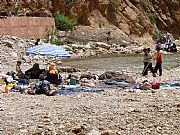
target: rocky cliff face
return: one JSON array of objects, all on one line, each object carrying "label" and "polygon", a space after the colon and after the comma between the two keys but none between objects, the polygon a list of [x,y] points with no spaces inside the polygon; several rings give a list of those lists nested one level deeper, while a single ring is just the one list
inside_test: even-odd
[{"label": "rocky cliff face", "polygon": [[138,37],[142,38],[151,39],[152,36],[157,37],[159,32],[159,31],[168,32],[172,33],[174,37],[180,37],[180,0],[5,0],[0,3],[0,15],[6,15],[10,16],[15,15],[38,16],[51,16],[57,11],[61,12],[76,20],[79,25],[88,26],[93,26],[93,28],[106,28],[111,29],[111,31],[115,30],[117,34],[121,35],[126,39],[134,39],[138,40]]}]

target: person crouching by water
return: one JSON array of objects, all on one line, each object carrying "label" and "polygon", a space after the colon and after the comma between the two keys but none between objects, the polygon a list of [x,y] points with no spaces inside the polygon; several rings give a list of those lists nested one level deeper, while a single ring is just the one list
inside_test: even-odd
[{"label": "person crouching by water", "polygon": [[159,69],[159,76],[163,75],[162,74],[162,52],[160,51],[161,49],[162,48],[158,47],[155,49],[157,50],[156,55],[156,62],[155,69],[154,70],[156,74]]},{"label": "person crouching by water", "polygon": [[144,68],[142,73],[144,77],[145,76],[148,75],[148,71],[149,69],[152,73],[154,78],[156,76],[152,66],[152,62],[153,58],[150,52],[150,48],[145,48],[143,49],[144,53],[144,61],[143,59],[144,64]]},{"label": "person crouching by water", "polygon": [[52,84],[58,85],[62,82],[62,78],[58,72],[57,68],[56,68],[55,64],[51,64],[49,67],[49,72],[48,70],[46,80],[50,82]]},{"label": "person crouching by water", "polygon": [[31,68],[25,72],[25,76],[26,75],[28,79],[39,79],[39,75],[42,74],[43,74],[43,70],[39,68],[39,64],[37,63],[35,63],[32,68]]}]

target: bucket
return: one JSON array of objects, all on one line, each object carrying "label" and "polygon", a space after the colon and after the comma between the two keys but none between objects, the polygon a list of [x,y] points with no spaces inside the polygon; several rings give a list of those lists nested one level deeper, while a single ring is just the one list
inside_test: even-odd
[{"label": "bucket", "polygon": [[159,89],[160,87],[160,83],[154,82],[152,84],[152,89]]},{"label": "bucket", "polygon": [[76,85],[77,83],[77,81],[75,77],[71,77],[70,80],[70,85]]}]

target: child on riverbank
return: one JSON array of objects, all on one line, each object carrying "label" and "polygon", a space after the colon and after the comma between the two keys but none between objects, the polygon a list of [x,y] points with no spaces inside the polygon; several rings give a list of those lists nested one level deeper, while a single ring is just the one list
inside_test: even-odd
[{"label": "child on riverbank", "polygon": [[16,71],[17,75],[21,70],[21,66],[20,68],[21,64],[21,61],[19,59],[16,64]]},{"label": "child on riverbank", "polygon": [[156,74],[159,69],[159,76],[163,75],[162,74],[162,54],[160,50],[162,49],[159,47],[155,49],[157,50],[156,54],[156,63],[154,71]]},{"label": "child on riverbank", "polygon": [[145,48],[144,50],[143,48],[144,54],[144,61],[143,59],[144,64],[144,68],[142,73],[144,77],[145,76],[148,75],[148,71],[149,69],[152,73],[154,78],[156,76],[154,70],[152,66],[152,62],[153,58],[151,54],[150,53],[150,48]]}]

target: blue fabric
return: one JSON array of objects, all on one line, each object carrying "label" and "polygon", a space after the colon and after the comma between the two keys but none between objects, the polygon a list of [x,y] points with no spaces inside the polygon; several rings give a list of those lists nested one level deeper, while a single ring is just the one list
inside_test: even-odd
[{"label": "blue fabric", "polygon": [[38,55],[51,56],[65,58],[69,58],[72,56],[68,53],[67,53],[63,47],[57,46],[49,43],[46,43],[39,45],[29,48],[26,52],[27,55],[33,54]]}]

